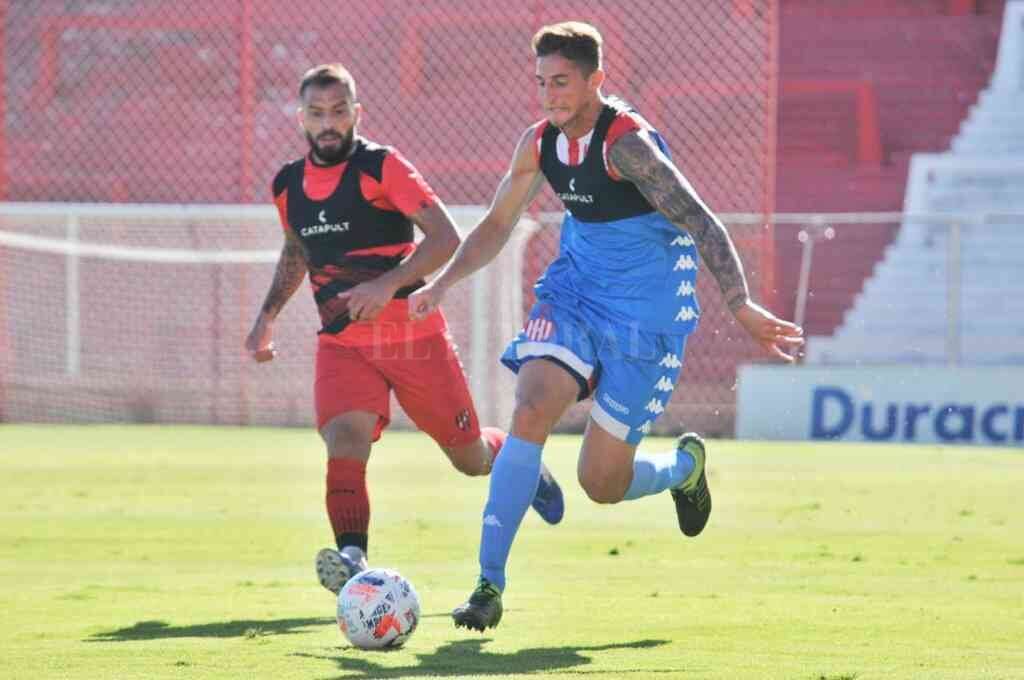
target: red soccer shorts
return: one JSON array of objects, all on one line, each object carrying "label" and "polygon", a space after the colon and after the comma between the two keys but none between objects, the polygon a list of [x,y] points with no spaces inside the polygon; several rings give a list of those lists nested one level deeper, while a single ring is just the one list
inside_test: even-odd
[{"label": "red soccer shorts", "polygon": [[377,441],[390,420],[390,389],[394,390],[399,403],[415,425],[443,447],[462,446],[480,437],[479,424],[462,366],[454,346],[446,332],[439,332],[397,343],[359,346],[343,344],[329,336],[320,335],[316,357],[315,405],[318,430],[337,416],[350,411],[364,411],[379,415],[373,439]]}]

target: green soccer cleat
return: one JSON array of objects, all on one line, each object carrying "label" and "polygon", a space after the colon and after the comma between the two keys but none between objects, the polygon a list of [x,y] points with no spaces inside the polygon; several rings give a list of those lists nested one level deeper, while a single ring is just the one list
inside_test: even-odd
[{"label": "green soccer cleat", "polygon": [[691,474],[677,487],[671,490],[671,495],[674,501],[679,528],[685,536],[694,537],[700,534],[706,526],[711,512],[712,504],[705,471],[706,455],[704,441],[695,433],[686,433],[680,437],[676,450],[685,452],[693,456],[695,464]]},{"label": "green soccer cleat", "polygon": [[451,613],[456,627],[464,627],[484,632],[485,628],[493,628],[497,626],[501,619],[503,611],[501,597],[501,593],[498,588],[482,577],[467,602],[459,606]]}]

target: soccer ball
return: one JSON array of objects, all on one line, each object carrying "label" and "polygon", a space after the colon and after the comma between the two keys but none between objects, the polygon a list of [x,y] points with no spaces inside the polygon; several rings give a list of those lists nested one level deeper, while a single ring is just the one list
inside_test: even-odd
[{"label": "soccer ball", "polygon": [[394,570],[376,568],[359,572],[346,583],[338,595],[337,620],[340,629],[352,645],[362,649],[396,648],[405,643],[416,629],[420,614],[419,598],[411,583]]}]

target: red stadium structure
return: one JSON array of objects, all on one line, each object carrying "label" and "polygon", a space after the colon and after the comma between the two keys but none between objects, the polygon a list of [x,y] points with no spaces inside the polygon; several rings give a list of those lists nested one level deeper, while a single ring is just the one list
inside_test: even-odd
[{"label": "red stadium structure", "polygon": [[[235,0],[195,5],[154,1],[74,3],[52,0],[24,3],[0,0],[0,199],[12,203],[131,204],[129,212],[24,207],[0,212],[0,234],[14,234],[0,249],[0,419],[305,424],[310,422],[312,318],[307,294],[298,294],[279,326],[292,326],[280,340],[293,350],[272,368],[251,366],[239,348],[273,268],[262,255],[280,246],[279,229],[258,210],[225,207],[269,203],[269,181],[281,164],[305,151],[294,121],[297,76],[315,62],[342,61],[356,77],[364,110],[362,134],[400,148],[451,206],[485,206],[523,129],[539,117],[528,41],[539,25],[568,18],[586,19],[604,32],[609,92],[633,102],[666,136],[678,163],[714,210],[748,216],[730,223],[758,298],[785,316],[793,313],[799,256],[798,227],[772,225],[774,211],[899,210],[911,152],[944,147],[993,68],[1002,0],[811,1],[779,0],[492,3],[481,0],[432,0],[413,7],[397,0],[345,5],[317,0]],[[706,316],[688,351],[682,386],[658,426],[662,432],[695,427],[714,434],[731,433],[736,365],[761,356],[720,305],[712,276],[703,274],[699,291]],[[829,333],[895,232],[892,224],[842,234],[812,274],[808,332]],[[553,256],[557,245],[557,202],[548,191],[538,203],[522,242],[522,261],[512,258],[489,289],[525,309],[533,280]],[[495,375],[505,327],[482,339],[471,336],[472,291],[447,308],[469,364]],[[508,379],[477,373],[478,400],[499,405],[508,395]],[[502,318],[515,329],[515,309]]]}]

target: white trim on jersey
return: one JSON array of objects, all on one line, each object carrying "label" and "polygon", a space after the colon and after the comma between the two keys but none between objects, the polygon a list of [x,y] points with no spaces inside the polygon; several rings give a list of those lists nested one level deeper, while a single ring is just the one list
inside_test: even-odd
[{"label": "white trim on jersey", "polygon": [[[570,165],[569,140],[564,132],[560,132],[556,140],[556,152],[558,160],[565,165]],[[578,146],[577,162],[571,165],[580,165],[587,154],[594,131],[593,129],[582,137],[575,140]]]},{"label": "white trim on jersey", "polygon": [[[569,160],[569,141],[564,132],[559,132],[555,142],[556,154],[559,161],[566,165],[570,165]],[[581,164],[589,149],[594,130],[592,128],[587,134],[576,140],[579,145],[579,151],[576,165]],[[635,112],[630,111],[619,114],[627,116],[633,120],[643,132],[651,133],[655,128],[641,115]],[[606,139],[602,144],[602,160],[606,173],[609,167],[608,158],[609,145]],[[541,154],[543,135],[536,137],[536,148],[538,160]],[[618,178],[613,178],[618,182]]]},{"label": "white trim on jersey", "polygon": [[621,440],[626,441],[629,434],[630,428],[627,424],[621,422],[615,418],[604,409],[597,400],[594,400],[590,414],[591,418],[611,435]]}]

